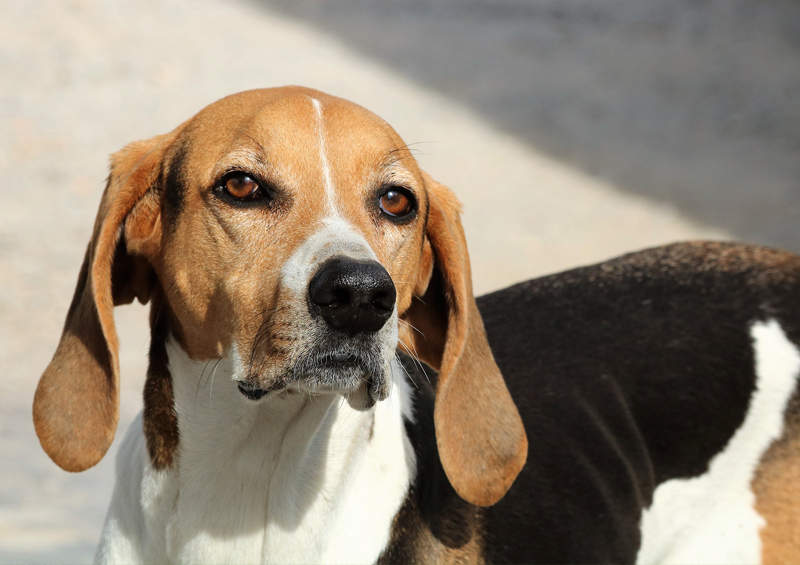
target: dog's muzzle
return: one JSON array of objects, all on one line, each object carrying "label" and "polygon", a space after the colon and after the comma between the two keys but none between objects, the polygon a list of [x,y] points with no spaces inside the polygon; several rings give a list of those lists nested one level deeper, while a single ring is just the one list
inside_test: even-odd
[{"label": "dog's muzzle", "polygon": [[396,290],[390,275],[378,262],[337,256],[322,263],[308,284],[307,305],[311,318],[309,330],[315,338],[307,343],[289,371],[269,389],[261,388],[257,382],[248,381],[239,383],[239,391],[248,399],[257,400],[274,391],[289,388],[316,393],[337,392],[349,395],[358,390],[364,391],[370,400],[368,404],[384,398],[388,392],[386,356],[387,347],[394,351],[395,344],[384,329],[394,310],[396,298]]}]

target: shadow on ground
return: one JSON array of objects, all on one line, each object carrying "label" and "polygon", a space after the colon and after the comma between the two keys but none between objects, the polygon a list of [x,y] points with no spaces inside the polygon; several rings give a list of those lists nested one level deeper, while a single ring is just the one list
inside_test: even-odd
[{"label": "shadow on ground", "polygon": [[800,37],[800,4],[794,0],[775,0],[770,2],[673,0],[562,0],[473,2],[461,0],[420,0],[392,4],[347,0],[329,3],[312,0],[261,0],[271,8],[321,29],[371,57],[477,111],[496,125],[552,155],[631,192],[674,205],[691,218],[728,230],[742,239],[800,250]]}]

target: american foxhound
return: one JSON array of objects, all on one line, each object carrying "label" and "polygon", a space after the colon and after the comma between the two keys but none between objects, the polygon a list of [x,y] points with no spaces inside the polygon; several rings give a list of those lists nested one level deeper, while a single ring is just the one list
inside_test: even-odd
[{"label": "american foxhound", "polygon": [[[114,438],[118,415],[119,362],[112,307],[135,299],[151,303],[152,338],[143,410],[119,446],[116,486],[95,560],[100,563],[613,562],[776,562],[800,560],[800,396],[796,380],[800,371],[800,259],[787,253],[733,244],[688,244],[659,248],[526,283],[475,300],[457,199],[420,169],[400,138],[386,123],[357,105],[310,89],[293,87],[243,92],[218,101],[169,133],[129,145],[115,156],[59,346],[37,387],[33,419],[42,447],[57,464],[69,471],[81,471],[99,462]],[[526,466],[529,436],[533,455]]]}]

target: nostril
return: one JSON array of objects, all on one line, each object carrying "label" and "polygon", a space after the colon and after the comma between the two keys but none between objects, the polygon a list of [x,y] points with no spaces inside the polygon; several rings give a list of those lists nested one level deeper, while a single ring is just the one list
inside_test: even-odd
[{"label": "nostril", "polygon": [[391,312],[393,310],[396,296],[396,293],[393,285],[388,289],[378,289],[373,296],[370,303],[372,307],[385,311]]},{"label": "nostril", "polygon": [[337,286],[335,285],[331,293],[331,297],[329,302],[327,306],[333,307],[341,305],[346,305],[352,302],[352,298],[350,290],[348,288],[341,286]]},{"label": "nostril", "polygon": [[351,293],[338,275],[338,273],[335,269],[327,268],[321,268],[313,278],[309,285],[309,299],[316,305],[322,307],[333,307],[351,302]]}]

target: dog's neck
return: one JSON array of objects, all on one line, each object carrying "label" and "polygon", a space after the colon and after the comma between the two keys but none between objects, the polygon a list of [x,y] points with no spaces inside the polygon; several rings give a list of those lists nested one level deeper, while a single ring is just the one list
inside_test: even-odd
[{"label": "dog's neck", "polygon": [[415,471],[414,453],[406,437],[403,419],[410,417],[410,396],[400,367],[394,364],[391,397],[366,410],[353,409],[340,395],[309,396],[290,392],[273,393],[257,403],[242,396],[232,378],[236,367],[231,357],[209,363],[191,360],[173,340],[167,346],[180,438],[177,460],[172,470],[177,488],[177,502],[166,540],[168,554],[177,561],[225,562],[233,554],[238,562],[356,562],[375,561],[389,540],[392,519],[404,500]]}]

